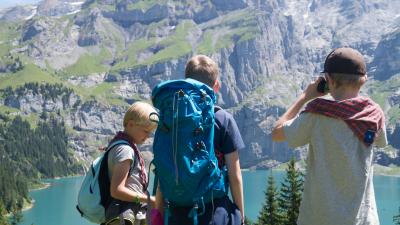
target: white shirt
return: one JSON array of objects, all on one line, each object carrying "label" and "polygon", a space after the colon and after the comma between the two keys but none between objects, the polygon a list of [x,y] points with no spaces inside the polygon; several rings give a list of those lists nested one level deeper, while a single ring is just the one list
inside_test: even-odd
[{"label": "white shirt", "polygon": [[[302,113],[297,117],[289,121],[284,124],[284,133],[289,146],[293,148],[309,144],[309,150],[307,160],[306,175],[304,185],[304,190],[297,225],[379,225],[373,185],[373,147],[366,147],[357,137],[344,121],[316,114],[308,113]],[[380,147],[384,147],[387,143],[385,127],[383,128],[374,144]]]}]

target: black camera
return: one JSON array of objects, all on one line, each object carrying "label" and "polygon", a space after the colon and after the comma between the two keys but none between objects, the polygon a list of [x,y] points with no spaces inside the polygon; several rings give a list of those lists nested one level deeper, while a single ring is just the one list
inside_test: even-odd
[{"label": "black camera", "polygon": [[317,91],[321,93],[325,93],[324,94],[329,92],[329,89],[328,84],[325,78],[323,76],[320,82],[319,82],[317,87]]}]

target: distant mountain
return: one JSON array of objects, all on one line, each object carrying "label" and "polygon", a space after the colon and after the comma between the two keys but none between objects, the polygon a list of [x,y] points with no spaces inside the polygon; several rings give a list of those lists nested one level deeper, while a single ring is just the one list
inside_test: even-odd
[{"label": "distant mountain", "polygon": [[[368,0],[357,1],[337,0],[332,1],[322,0],[275,0],[263,1],[255,0],[149,1],[129,0],[122,1],[104,0],[72,1],[46,0],[34,7],[15,7],[0,13],[0,90],[10,86],[15,88],[29,82],[50,83],[60,83],[74,91],[67,97],[60,96],[49,100],[32,91],[20,96],[2,97],[0,111],[9,116],[22,115],[34,123],[42,112],[52,113],[64,120],[70,135],[69,144],[78,159],[89,160],[97,147],[104,144],[115,131],[122,128],[121,119],[129,103],[139,100],[149,100],[151,90],[159,81],[182,78],[186,61],[194,54],[207,54],[217,61],[220,67],[222,86],[218,99],[220,104],[234,114],[245,140],[246,148],[240,153],[243,166],[255,168],[266,168],[286,161],[293,155],[305,157],[306,148],[293,151],[285,144],[272,144],[270,136],[273,123],[313,77],[319,73],[326,55],[334,48],[341,46],[350,46],[359,50],[367,59],[370,78],[364,92],[378,102],[386,112],[389,141],[392,146],[378,152],[376,160],[383,165],[400,165],[398,135],[400,131],[400,82],[399,51],[400,1]],[[150,151],[150,144],[143,146]]]}]

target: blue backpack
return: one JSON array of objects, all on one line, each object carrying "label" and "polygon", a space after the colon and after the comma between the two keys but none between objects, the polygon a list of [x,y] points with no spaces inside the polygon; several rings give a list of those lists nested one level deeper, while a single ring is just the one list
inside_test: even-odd
[{"label": "blue backpack", "polygon": [[216,97],[213,90],[206,85],[198,81],[191,79],[182,79],[180,80],[173,80],[164,82],[158,85],[153,89],[152,96],[153,105],[159,110],[159,123],[155,134],[153,146],[155,172],[160,185],[166,207],[164,225],[168,225],[169,206],[191,206],[193,208],[188,217],[193,217],[194,223],[196,225],[197,221],[198,209],[202,209],[201,215],[204,211],[204,204],[210,202],[214,198],[221,197],[227,194],[225,186],[225,174],[218,166],[218,162],[214,152],[214,105],[216,101]]},{"label": "blue backpack", "polygon": [[111,202],[110,189],[110,181],[108,175],[108,159],[109,150],[118,145],[130,145],[127,141],[120,140],[109,144],[105,153],[93,161],[88,172],[86,174],[78,195],[77,205],[76,208],[79,212],[81,216],[94,223],[99,224],[105,222],[105,211],[110,203]]}]

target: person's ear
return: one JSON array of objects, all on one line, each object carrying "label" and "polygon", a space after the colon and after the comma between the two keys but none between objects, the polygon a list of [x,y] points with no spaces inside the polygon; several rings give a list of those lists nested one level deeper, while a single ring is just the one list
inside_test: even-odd
[{"label": "person's ear", "polygon": [[328,72],[327,74],[326,72],[325,78],[327,81],[329,87],[332,88],[335,86],[335,82],[331,77]]},{"label": "person's ear", "polygon": [[219,92],[220,88],[221,88],[221,84],[219,80],[220,79],[216,79],[215,83],[214,83],[213,88],[214,92],[217,92],[215,93]]},{"label": "person's ear", "polygon": [[135,124],[133,120],[129,120],[127,124],[128,129],[129,128],[132,128]]}]

